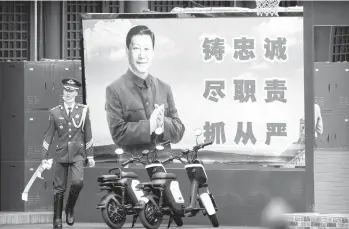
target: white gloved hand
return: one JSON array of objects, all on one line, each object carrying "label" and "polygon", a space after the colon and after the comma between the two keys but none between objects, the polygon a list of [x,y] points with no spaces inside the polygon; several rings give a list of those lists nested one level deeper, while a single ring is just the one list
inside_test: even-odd
[{"label": "white gloved hand", "polygon": [[50,170],[51,169],[53,161],[53,159],[47,159],[49,160],[43,159],[42,162],[42,164],[41,164],[44,171],[45,169]]},{"label": "white gloved hand", "polygon": [[93,157],[88,157],[88,166],[90,167],[94,167],[95,165],[95,159],[94,161]]}]

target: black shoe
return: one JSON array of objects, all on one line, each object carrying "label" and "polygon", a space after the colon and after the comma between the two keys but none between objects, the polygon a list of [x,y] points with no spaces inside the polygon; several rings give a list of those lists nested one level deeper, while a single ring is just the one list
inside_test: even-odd
[{"label": "black shoe", "polygon": [[54,222],[53,228],[56,229],[62,229],[62,219],[56,219]]},{"label": "black shoe", "polygon": [[63,195],[57,194],[54,197],[54,211],[53,224],[53,228],[62,228],[62,218],[63,200]]},{"label": "black shoe", "polygon": [[68,198],[65,210],[66,216],[66,223],[70,226],[72,226],[74,223],[74,207],[78,198],[78,195],[75,195],[71,192],[70,191]]}]

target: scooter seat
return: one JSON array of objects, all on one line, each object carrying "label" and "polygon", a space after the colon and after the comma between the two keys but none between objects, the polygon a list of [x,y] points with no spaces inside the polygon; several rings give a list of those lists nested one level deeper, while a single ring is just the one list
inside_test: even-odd
[{"label": "scooter seat", "polygon": [[121,175],[121,177],[124,178],[138,178],[138,175],[136,173],[132,172],[123,172],[122,170]]},{"label": "scooter seat", "polygon": [[99,182],[104,181],[114,181],[119,179],[120,178],[116,175],[103,175],[99,177],[98,176],[98,180]]},{"label": "scooter seat", "polygon": [[122,176],[120,177],[117,175],[103,175],[99,177],[98,178],[99,181],[112,181],[117,180],[121,178],[138,178],[138,175],[133,172],[124,172],[122,171],[120,175]]},{"label": "scooter seat", "polygon": [[177,179],[176,175],[172,173],[158,172],[156,173],[152,176],[152,180],[161,179]]},{"label": "scooter seat", "polygon": [[141,182],[143,183],[138,183],[140,184],[136,185],[136,188],[140,189],[144,189],[146,187],[155,188],[159,188],[163,187],[164,184],[158,184],[150,182]]}]

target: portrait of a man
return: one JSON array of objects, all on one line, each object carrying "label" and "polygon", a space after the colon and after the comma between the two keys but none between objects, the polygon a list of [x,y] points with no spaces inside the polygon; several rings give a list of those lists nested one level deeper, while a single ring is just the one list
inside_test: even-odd
[{"label": "portrait of a man", "polygon": [[177,143],[182,139],[185,129],[185,127],[180,119],[176,108],[171,86],[160,79],[150,74],[149,71],[155,52],[155,46],[156,42],[155,35],[147,26],[142,25],[138,25],[131,28],[128,32],[126,38],[126,53],[129,67],[122,76],[116,76],[116,79],[106,87],[106,96],[105,111],[110,133],[114,143],[128,152],[135,154],[140,153],[142,150],[151,148],[154,144],[155,135],[154,133],[157,128],[162,128],[161,140],[165,141],[169,140],[173,143]]}]

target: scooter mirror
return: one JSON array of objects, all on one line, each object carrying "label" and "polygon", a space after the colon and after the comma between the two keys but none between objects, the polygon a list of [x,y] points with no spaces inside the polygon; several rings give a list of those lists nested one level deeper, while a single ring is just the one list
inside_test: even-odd
[{"label": "scooter mirror", "polygon": [[120,155],[122,155],[124,153],[123,149],[119,148],[118,147],[115,151],[115,154]]},{"label": "scooter mirror", "polygon": [[203,131],[204,130],[198,128],[194,130],[194,134],[197,136],[198,136],[202,135]]},{"label": "scooter mirror", "polygon": [[143,150],[142,153],[142,155],[147,155],[149,152],[149,150]]},{"label": "scooter mirror", "polygon": [[155,131],[156,136],[157,135],[161,135],[163,133],[163,129],[161,128],[157,128]]},{"label": "scooter mirror", "polygon": [[158,145],[157,144],[156,149],[162,151],[160,150],[164,150],[164,146],[160,145]]}]

